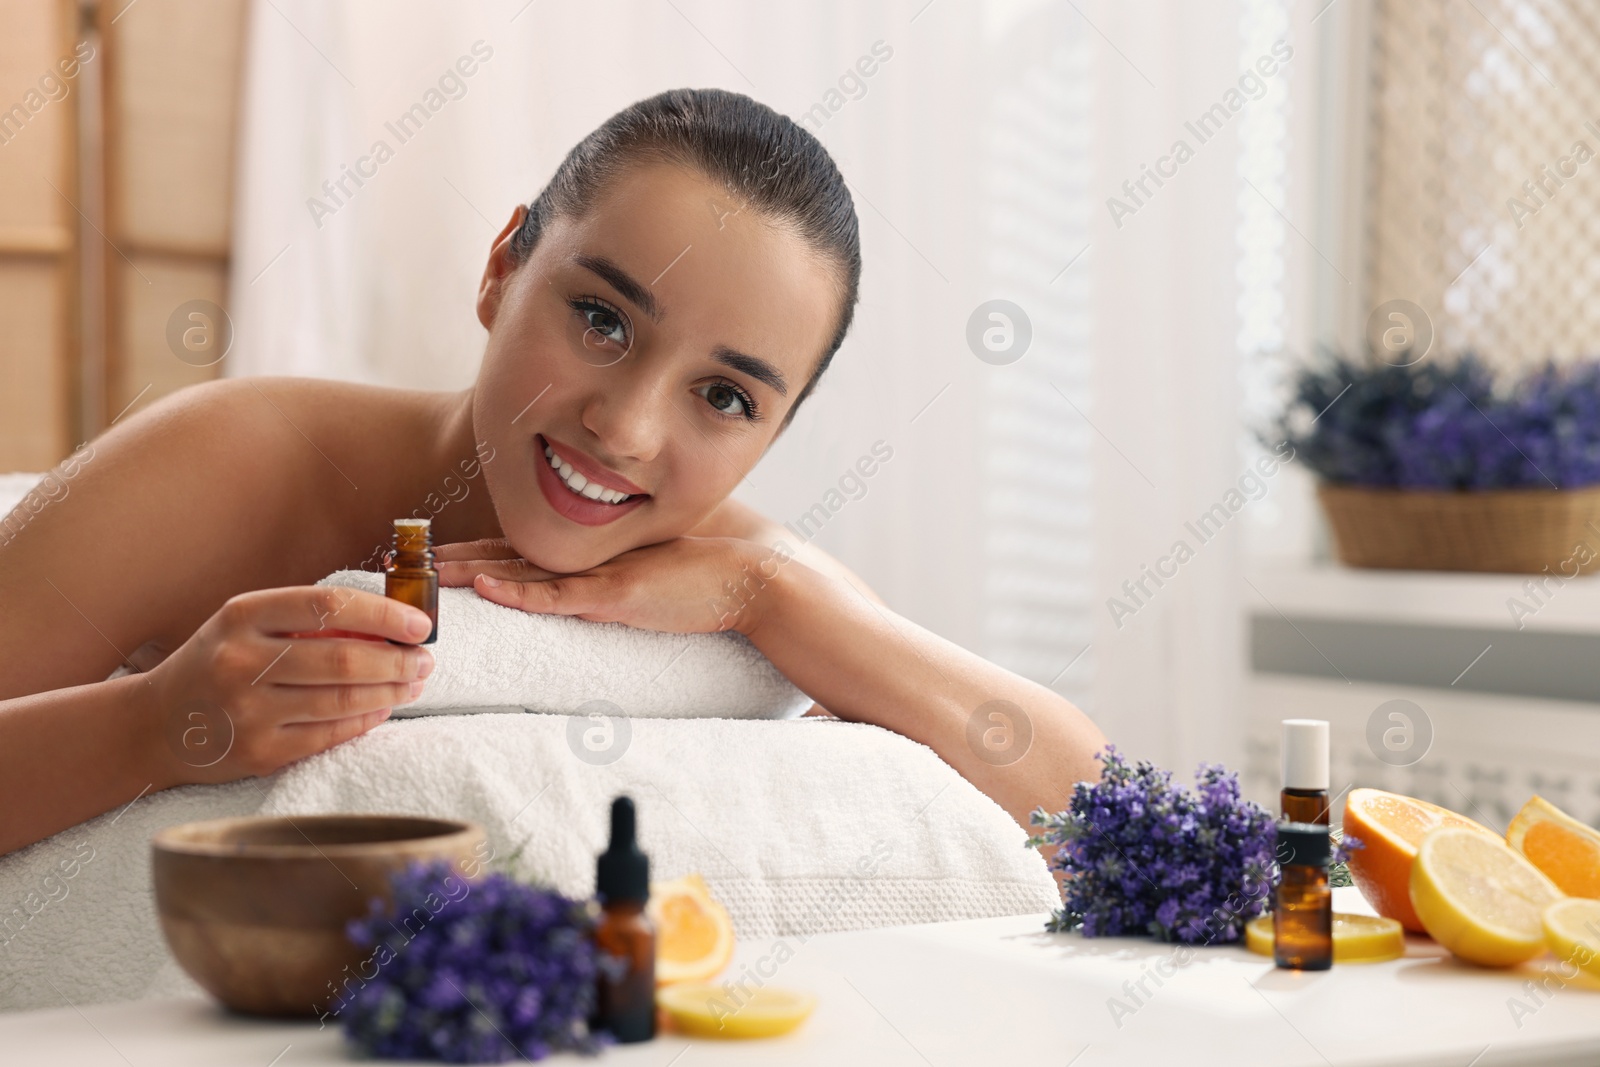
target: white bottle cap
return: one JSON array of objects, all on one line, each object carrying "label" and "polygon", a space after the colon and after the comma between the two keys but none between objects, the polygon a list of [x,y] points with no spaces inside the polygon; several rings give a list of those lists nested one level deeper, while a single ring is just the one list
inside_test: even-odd
[{"label": "white bottle cap", "polygon": [[1305,790],[1327,790],[1329,786],[1329,723],[1325,720],[1303,719],[1284,719],[1282,723],[1282,787]]}]

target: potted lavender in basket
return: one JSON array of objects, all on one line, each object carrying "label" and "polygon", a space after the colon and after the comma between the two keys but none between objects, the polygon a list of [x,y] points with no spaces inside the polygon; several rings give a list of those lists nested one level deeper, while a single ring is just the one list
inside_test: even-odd
[{"label": "potted lavender in basket", "polygon": [[1450,362],[1427,361],[1405,366],[1333,356],[1301,371],[1278,432],[1320,480],[1319,497],[1332,529],[1339,559],[1350,566],[1411,569],[1520,572],[1558,571],[1567,578],[1600,566],[1600,360],[1544,365],[1498,379],[1481,359],[1470,353]]}]

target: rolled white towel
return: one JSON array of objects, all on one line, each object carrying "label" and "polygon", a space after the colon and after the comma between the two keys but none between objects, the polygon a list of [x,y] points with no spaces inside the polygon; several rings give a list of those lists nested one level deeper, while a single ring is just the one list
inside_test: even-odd
[{"label": "rolled white towel", "polygon": [[[713,718],[780,719],[801,716],[812,702],[744,637],[738,633],[670,634],[569,617],[531,613],[488,601],[469,588],[440,588],[437,639],[429,646],[436,663],[418,700],[395,707],[395,717],[520,708],[536,712],[639,718]],[[383,574],[343,569],[316,583],[384,593]]]}]

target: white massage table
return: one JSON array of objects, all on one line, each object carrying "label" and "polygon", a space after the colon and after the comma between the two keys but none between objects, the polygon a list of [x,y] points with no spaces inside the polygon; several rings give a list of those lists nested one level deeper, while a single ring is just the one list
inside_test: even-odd
[{"label": "white massage table", "polygon": [[[1524,983],[1538,980],[1552,959],[1500,973],[1453,962],[1433,942],[1413,937],[1405,959],[1379,964],[1350,964],[1317,974],[1278,971],[1268,959],[1234,946],[1203,949],[1158,986],[1146,977],[1147,998],[1118,1025],[1107,1005],[1113,996],[1131,1004],[1124,983],[1138,982],[1174,949],[1142,939],[1092,939],[1043,933],[1044,915],[969,920],[788,939],[793,953],[768,981],[816,993],[820,1004],[810,1020],[788,1037],[758,1042],[693,1041],[667,1034],[649,1043],[611,1048],[599,1062],[624,1067],[697,1067],[726,1064],[888,1067],[1165,1065],[1268,1067],[1582,1065],[1600,1064],[1600,980],[1550,981],[1551,996],[1518,1023],[1507,1007],[1513,997],[1533,1005]],[[213,1067],[218,1064],[289,1067],[352,1062],[336,1028],[231,1017],[206,1000],[178,998],[0,1014],[0,1056],[6,1063],[128,1067]],[[724,978],[737,977],[774,953],[776,940],[742,942]],[[1335,890],[1338,910],[1368,911],[1355,889]],[[564,1054],[548,1063],[598,1062]]]}]

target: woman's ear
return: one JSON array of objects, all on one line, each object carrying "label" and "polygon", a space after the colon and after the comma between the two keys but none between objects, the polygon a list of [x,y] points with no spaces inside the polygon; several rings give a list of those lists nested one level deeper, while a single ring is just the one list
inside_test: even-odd
[{"label": "woman's ear", "polygon": [[527,206],[518,204],[510,219],[494,240],[481,282],[477,300],[477,313],[481,324],[487,329],[492,329],[504,292],[505,283],[518,265],[512,249],[512,238],[521,227],[528,211]]}]

